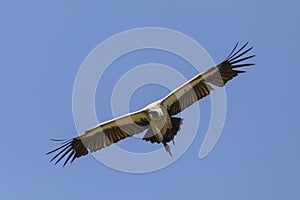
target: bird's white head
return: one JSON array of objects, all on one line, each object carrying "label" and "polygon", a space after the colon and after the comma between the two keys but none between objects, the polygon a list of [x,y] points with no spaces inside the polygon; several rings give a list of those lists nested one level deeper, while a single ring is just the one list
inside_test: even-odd
[{"label": "bird's white head", "polygon": [[151,119],[157,121],[162,119],[163,118],[163,114],[164,114],[161,108],[154,108],[149,110],[149,114]]}]

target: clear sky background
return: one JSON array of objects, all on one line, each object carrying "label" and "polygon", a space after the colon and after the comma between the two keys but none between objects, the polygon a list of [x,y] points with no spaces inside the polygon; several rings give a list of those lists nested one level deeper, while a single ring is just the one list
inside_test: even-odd
[{"label": "clear sky background", "polygon": [[[239,1],[235,0],[227,1],[112,1],[105,3],[98,1],[25,1],[1,0],[0,5],[0,40],[1,144],[0,199],[7,199],[155,199],[273,199],[300,199],[300,166],[299,99],[298,79],[300,68],[298,60],[300,51],[299,4],[295,1]],[[227,116],[221,138],[209,156],[202,160],[198,160],[198,151],[205,133],[205,125],[210,119],[205,113],[209,113],[209,98],[200,103],[204,128],[199,130],[194,143],[184,155],[172,165],[162,170],[151,173],[138,175],[119,172],[105,166],[91,156],[87,156],[64,168],[49,162],[50,157],[44,154],[57,145],[48,139],[53,138],[70,138],[77,135],[72,114],[72,90],[76,74],[83,60],[92,49],[102,41],[114,34],[133,28],[146,26],[157,26],[177,30],[195,39],[204,47],[216,62],[223,60],[237,41],[249,42],[254,48],[256,66],[248,69],[248,73],[230,82],[226,87],[227,101]],[[180,68],[189,68],[188,64],[175,56],[171,57],[157,52],[140,53],[118,60],[110,70],[111,74],[118,73],[122,66],[132,67],[142,63],[156,62]],[[108,119],[112,116],[110,110],[110,93],[105,91],[103,96],[98,95],[102,92],[98,90],[96,96],[98,117],[100,121]],[[168,91],[154,86],[144,89],[152,92],[153,97],[142,98],[148,103],[156,98],[165,96]],[[144,94],[142,89],[134,94],[132,101]],[[194,70],[184,74],[189,78],[196,74]],[[111,85],[110,79],[106,77],[104,85]],[[136,106],[132,103],[132,109],[141,108],[142,104]]]}]

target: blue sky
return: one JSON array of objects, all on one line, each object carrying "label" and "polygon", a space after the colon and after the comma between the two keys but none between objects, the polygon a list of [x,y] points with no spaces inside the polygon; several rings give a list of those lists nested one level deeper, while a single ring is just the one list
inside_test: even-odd
[{"label": "blue sky", "polygon": [[[0,39],[1,71],[0,75],[1,107],[1,180],[0,199],[80,199],[85,198],[164,199],[299,199],[300,172],[299,151],[299,101],[298,76],[300,72],[298,62],[300,47],[298,20],[300,16],[298,9],[300,4],[295,1],[207,1],[152,1],[146,2],[134,1],[102,3],[98,1],[17,1],[2,0],[0,4],[1,35]],[[104,166],[91,156],[87,156],[64,168],[48,162],[50,158],[44,154],[55,146],[49,138],[70,138],[77,135],[72,114],[72,90],[77,71],[84,59],[93,48],[110,36],[126,30],[146,26],[164,27],[179,31],[195,39],[204,47],[216,62],[223,60],[237,41],[249,41],[254,47],[256,66],[248,69],[248,73],[230,82],[226,87],[227,101],[227,116],[221,138],[209,156],[202,160],[198,160],[198,151],[206,131],[200,129],[193,144],[183,156],[169,167],[152,173],[136,175],[119,172]],[[112,74],[118,72],[118,68],[125,64],[129,70],[133,66],[151,61],[181,67],[188,67],[187,63],[175,57],[149,51],[118,60],[111,69]],[[97,90],[96,98],[100,103],[96,106],[99,121],[111,118],[109,91]],[[146,103],[167,94],[167,90],[154,86],[144,89],[153,92],[153,97],[145,98]],[[209,100],[200,101],[204,129],[209,119]],[[139,95],[143,95],[143,90],[139,90],[133,96],[133,109],[143,106],[139,99]],[[184,74],[188,79],[195,75],[195,71],[189,71]],[[108,77],[103,84],[112,85]]]}]

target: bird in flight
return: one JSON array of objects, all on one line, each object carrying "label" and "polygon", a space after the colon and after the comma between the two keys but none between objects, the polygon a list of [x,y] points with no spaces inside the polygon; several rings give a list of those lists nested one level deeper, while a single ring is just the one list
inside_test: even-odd
[{"label": "bird in flight", "polygon": [[196,76],[179,87],[162,99],[150,104],[141,110],[104,122],[86,131],[81,135],[63,142],[61,146],[47,153],[48,154],[57,153],[50,161],[56,160],[55,164],[66,158],[63,165],[64,167],[70,160],[71,164],[75,159],[86,155],[90,152],[94,152],[126,138],[133,136],[147,130],[142,139],[153,143],[162,143],[166,151],[172,156],[168,143],[172,141],[180,129],[183,119],[179,117],[173,117],[202,98],[210,94],[213,89],[212,85],[222,87],[230,80],[237,75],[246,72],[238,69],[238,68],[255,65],[252,63],[242,63],[256,55],[244,56],[254,47],[246,48],[248,43],[244,44],[241,48],[237,49],[239,43],[237,43],[226,59],[219,64]]}]

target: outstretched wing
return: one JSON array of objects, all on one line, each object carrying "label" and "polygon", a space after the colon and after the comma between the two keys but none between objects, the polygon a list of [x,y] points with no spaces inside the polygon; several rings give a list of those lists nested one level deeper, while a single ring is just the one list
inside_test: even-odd
[{"label": "outstretched wing", "polygon": [[144,110],[133,113],[111,120],[107,122],[102,123],[87,131],[83,134],[70,140],[65,142],[59,147],[47,153],[50,154],[59,151],[51,160],[52,161],[57,158],[55,165],[63,158],[67,157],[64,163],[64,166],[71,158],[71,163],[76,159],[89,153],[90,152],[94,152],[128,137],[141,132],[148,128],[150,119],[147,111]]},{"label": "outstretched wing", "polygon": [[209,85],[212,84],[220,87],[224,86],[227,82],[240,73],[244,73],[245,71],[236,70],[237,68],[254,65],[253,63],[239,63],[249,59],[256,55],[251,55],[246,57],[242,57],[250,51],[253,47],[244,50],[248,43],[244,44],[240,49],[236,51],[238,44],[237,42],[234,48],[226,59],[221,63],[216,66],[211,68],[205,72],[196,76],[186,83],[181,86],[166,97],[160,101],[166,107],[170,115],[174,115],[180,112],[188,107],[200,99],[210,94],[210,91],[214,89]]}]

